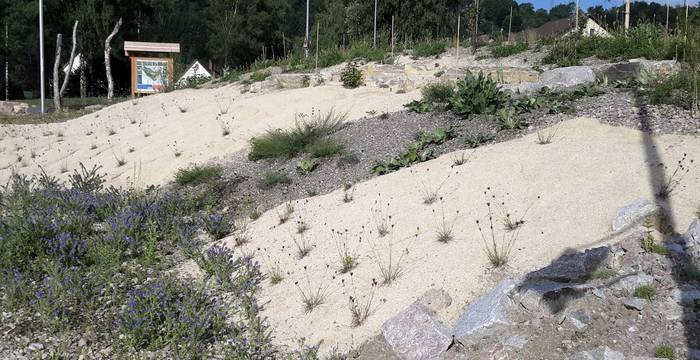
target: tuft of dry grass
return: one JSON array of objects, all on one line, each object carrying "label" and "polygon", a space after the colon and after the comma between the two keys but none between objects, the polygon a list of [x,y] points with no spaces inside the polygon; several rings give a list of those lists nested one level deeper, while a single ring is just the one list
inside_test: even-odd
[{"label": "tuft of dry grass", "polygon": [[285,202],[284,208],[282,212],[277,211],[279,222],[279,224],[283,224],[287,222],[291,217],[291,216],[294,212],[294,207],[290,200],[286,204]]},{"label": "tuft of dry grass", "polygon": [[370,210],[372,214],[373,222],[378,235],[381,237],[388,235],[393,228],[393,224],[390,224],[392,216],[388,214],[388,210],[390,206],[390,203],[386,203],[386,207],[385,208],[381,198],[381,194],[378,194],[379,198],[375,201],[374,206]]},{"label": "tuft of dry grass", "polygon": [[305,222],[300,216],[296,223],[296,233],[298,234],[302,234],[309,230],[309,225],[305,223]]},{"label": "tuft of dry grass", "polygon": [[331,230],[332,232],[338,254],[340,265],[338,269],[338,273],[343,274],[347,273],[354,269],[357,265],[358,254],[357,251],[357,246],[359,246],[359,241],[355,248],[351,250],[349,243],[349,232],[346,228],[343,232]]},{"label": "tuft of dry grass", "polygon": [[494,216],[491,203],[487,202],[488,214],[487,224],[488,226],[488,233],[482,229],[482,224],[479,220],[475,220],[484,245],[487,256],[491,264],[495,267],[499,267],[504,265],[509,261],[512,248],[516,240],[519,233],[519,228],[515,231],[504,231],[500,239],[494,226]]},{"label": "tuft of dry grass", "polygon": [[346,203],[352,202],[354,198],[354,188],[353,184],[349,183],[345,183],[343,189],[343,202]]},{"label": "tuft of dry grass", "polygon": [[353,295],[349,297],[349,307],[351,314],[351,327],[358,327],[363,325],[368,317],[374,312],[374,291],[377,285],[376,279],[372,279],[371,289],[368,295],[361,297],[357,297],[357,292],[354,285],[353,275],[351,272],[351,281],[353,289]]},{"label": "tuft of dry grass", "polygon": [[312,288],[309,278],[306,265],[304,266],[304,270],[306,274],[306,283],[304,287],[301,286],[297,280],[295,284],[301,296],[302,302],[304,306],[304,310],[307,314],[311,312],[316,308],[325,302],[326,298],[327,286],[324,286],[322,282],[316,289]]},{"label": "tuft of dry grass", "polygon": [[427,183],[423,182],[420,190],[422,197],[423,204],[430,205],[436,202],[440,198],[440,192],[442,188],[450,178],[449,174],[440,184],[434,187],[428,181]]},{"label": "tuft of dry grass", "polygon": [[[690,171],[690,166],[692,166],[694,162],[691,158],[688,165],[686,165],[687,157],[687,153],[684,153],[681,159],[677,162],[675,167],[672,173],[664,179],[663,183],[659,185],[659,189],[657,192],[656,196],[661,199],[666,199],[682,182],[685,177]],[[663,169],[667,170],[666,165]]]},{"label": "tuft of dry grass", "polygon": [[[443,243],[447,243],[454,240],[454,226],[455,220],[459,215],[459,210],[457,210],[454,219],[448,220],[445,213],[444,202],[442,198],[440,198],[441,208],[441,217],[438,224],[436,232],[437,236],[437,241]],[[433,209],[433,213],[435,217],[435,209]]]},{"label": "tuft of dry grass", "polygon": [[559,129],[561,125],[561,123],[552,128],[539,130],[537,132],[538,145],[539,144],[543,145],[552,143],[552,142],[556,136]]},{"label": "tuft of dry grass", "polygon": [[408,254],[408,248],[401,251],[397,259],[397,254],[394,253],[393,241],[390,239],[385,242],[385,249],[387,256],[382,258],[381,252],[376,243],[371,243],[373,258],[379,269],[382,281],[382,285],[390,286],[394,282],[402,275],[404,270],[403,265],[405,258]]},{"label": "tuft of dry grass", "polygon": [[473,152],[472,152],[467,155],[467,151],[461,151],[461,152],[451,155],[452,163],[452,167],[460,166],[465,164],[470,161],[472,154],[473,156]]},{"label": "tuft of dry grass", "polygon": [[296,237],[292,236],[292,238],[297,250],[297,255],[298,259],[302,259],[308,255],[311,251],[313,247],[313,246],[306,238],[302,233],[297,240],[297,238]]}]

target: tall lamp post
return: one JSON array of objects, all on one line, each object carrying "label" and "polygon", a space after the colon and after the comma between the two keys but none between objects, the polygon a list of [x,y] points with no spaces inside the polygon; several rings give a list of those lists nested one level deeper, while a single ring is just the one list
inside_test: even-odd
[{"label": "tall lamp post", "polygon": [[308,58],[309,56],[309,45],[310,47],[309,38],[309,0],[307,0],[306,3],[306,20],[305,41],[304,45],[305,49],[305,57]]},{"label": "tall lamp post", "polygon": [[41,114],[45,113],[45,87],[44,64],[44,52],[43,29],[43,0],[39,0],[39,23],[40,61],[40,82],[41,110]]}]

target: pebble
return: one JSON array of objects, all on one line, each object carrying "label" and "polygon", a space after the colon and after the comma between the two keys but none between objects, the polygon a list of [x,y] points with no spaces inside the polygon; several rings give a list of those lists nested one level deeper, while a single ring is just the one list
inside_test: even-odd
[{"label": "pebble", "polygon": [[40,343],[32,343],[27,347],[28,351],[39,351],[43,349],[45,347]]}]

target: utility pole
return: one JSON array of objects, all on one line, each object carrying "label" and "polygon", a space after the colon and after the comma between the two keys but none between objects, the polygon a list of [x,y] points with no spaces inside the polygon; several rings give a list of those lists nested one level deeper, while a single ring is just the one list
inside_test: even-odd
[{"label": "utility pole", "polygon": [[43,29],[43,0],[39,0],[39,19],[40,53],[40,92],[41,114],[45,113],[45,86],[44,63],[44,52]]},{"label": "utility pole", "polygon": [[626,32],[629,28],[630,24],[630,4],[631,0],[625,0],[625,11],[624,28]]},{"label": "utility pole", "polygon": [[666,32],[666,36],[670,35],[669,34],[669,23],[670,3],[669,5],[670,0],[667,0],[666,9],[666,24],[665,28]]},{"label": "utility pole", "polygon": [[457,50],[457,59],[459,59],[460,55],[460,37],[461,19],[461,14],[458,13],[457,30],[457,40],[456,44]]},{"label": "utility pole", "polygon": [[[575,11],[575,29],[577,33],[579,29],[579,0],[576,0]],[[512,4],[511,6],[511,18],[512,16]]]},{"label": "utility pole", "polygon": [[477,49],[478,34],[479,20],[479,0],[475,0],[475,26],[473,35],[472,48],[472,54],[475,54]]},{"label": "utility pole", "polygon": [[308,58],[309,56],[309,1],[311,0],[307,0],[306,3],[306,22],[305,39],[304,43],[305,53],[305,57]]},{"label": "utility pole", "polygon": [[376,47],[377,37],[377,16],[378,0],[375,0],[374,5],[374,28],[373,43],[373,47]]},{"label": "utility pole", "polygon": [[9,24],[6,18],[5,25],[5,48],[6,52],[5,67],[5,74],[4,78],[5,82],[5,100],[9,102],[9,45],[8,41],[9,35]]},{"label": "utility pole", "polygon": [[394,15],[392,15],[391,30],[391,56],[393,59],[394,55],[395,38],[394,31],[394,23],[395,19]]}]

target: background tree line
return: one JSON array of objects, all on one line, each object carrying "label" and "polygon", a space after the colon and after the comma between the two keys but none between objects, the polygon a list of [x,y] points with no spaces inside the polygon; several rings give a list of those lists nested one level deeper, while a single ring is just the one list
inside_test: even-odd
[{"label": "background tree line", "polygon": [[[89,95],[103,94],[105,87],[103,48],[105,39],[118,19],[122,18],[124,23],[113,43],[113,70],[118,91],[123,94],[129,86],[129,63],[123,52],[123,40],[175,42],[182,44],[178,62],[183,68],[196,59],[203,60],[205,67],[210,59],[217,70],[245,67],[257,59],[277,57],[301,52],[304,38],[306,0],[44,0],[46,74],[52,66],[56,33],[69,35],[73,22],[79,19],[79,51],[85,58]],[[408,42],[431,38],[454,38],[458,13],[463,17],[462,36],[467,39],[473,28],[474,0],[379,0],[377,25],[380,45],[389,44],[391,21],[394,16],[396,42]],[[22,98],[22,90],[38,90],[38,1],[0,0],[0,26],[9,25],[8,47],[1,50],[3,68],[5,56],[9,54],[11,97]],[[320,47],[348,46],[359,41],[372,41],[374,4],[372,0],[311,0],[311,45],[315,46],[315,32],[317,23],[321,28]],[[479,32],[489,34],[507,31],[511,5],[513,9],[512,32],[538,27],[548,21],[570,16],[574,8],[574,3],[556,5],[550,10],[537,9],[530,3],[519,4],[512,0],[480,0]],[[641,13],[635,21],[665,20],[665,7],[654,3],[634,2],[632,14]],[[593,16],[603,19],[611,27],[619,20],[617,8],[607,9],[596,7],[589,10]],[[77,93],[77,86],[71,86],[69,92]],[[676,20],[674,7],[672,21]]]}]

